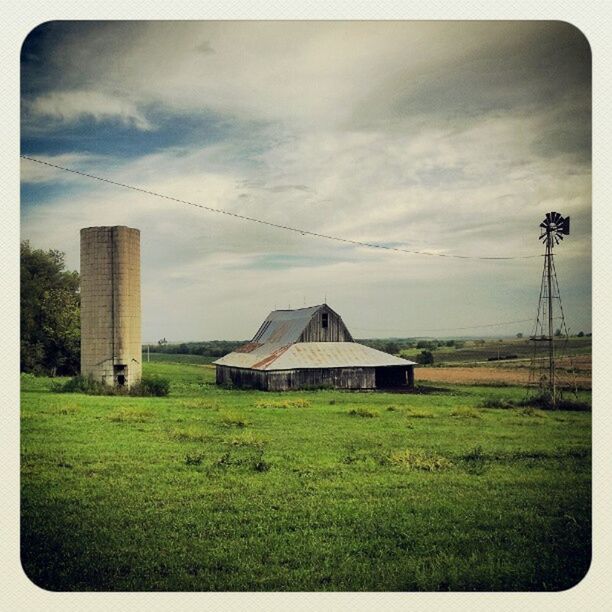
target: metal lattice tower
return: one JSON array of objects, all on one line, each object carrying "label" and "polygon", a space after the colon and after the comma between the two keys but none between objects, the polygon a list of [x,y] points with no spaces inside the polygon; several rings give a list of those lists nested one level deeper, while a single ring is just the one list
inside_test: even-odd
[{"label": "metal lattice tower", "polygon": [[[572,386],[564,371],[559,369],[560,360],[565,356],[569,335],[564,316],[554,259],[553,249],[570,233],[570,218],[555,212],[546,213],[545,218],[540,225],[541,233],[539,238],[545,245],[544,265],[542,275],[536,322],[534,331],[530,338],[533,343],[533,351],[530,372],[530,387],[538,389],[540,393],[549,396],[552,407],[556,407],[557,401],[564,389]],[[574,370],[570,363],[569,371]]]}]

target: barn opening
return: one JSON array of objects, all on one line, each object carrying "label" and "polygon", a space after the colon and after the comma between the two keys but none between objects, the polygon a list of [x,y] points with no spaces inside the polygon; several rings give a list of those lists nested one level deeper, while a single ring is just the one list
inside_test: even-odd
[{"label": "barn opening", "polygon": [[376,388],[391,388],[405,386],[409,383],[408,376],[408,368],[403,366],[385,366],[375,368],[375,380]]},{"label": "barn opening", "polygon": [[328,328],[328,313],[322,313],[322,328],[324,329]]}]

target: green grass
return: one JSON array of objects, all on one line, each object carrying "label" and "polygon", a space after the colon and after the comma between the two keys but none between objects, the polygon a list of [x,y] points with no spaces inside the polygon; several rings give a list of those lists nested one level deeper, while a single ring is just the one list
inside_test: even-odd
[{"label": "green grass", "polygon": [[403,394],[316,391],[281,394],[216,388],[212,366],[151,361],[144,372],[171,378],[171,394],[167,398],[105,397],[53,393],[51,379],[22,377],[22,561],[27,574],[41,587],[54,590],[342,591],[481,590],[561,590],[578,583],[590,563],[591,413],[484,407],[520,400],[525,393],[518,388],[446,387],[439,393]]}]

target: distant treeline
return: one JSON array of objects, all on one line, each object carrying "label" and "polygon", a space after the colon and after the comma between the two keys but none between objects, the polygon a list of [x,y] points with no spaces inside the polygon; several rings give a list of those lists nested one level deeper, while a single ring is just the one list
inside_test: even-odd
[{"label": "distant treeline", "polygon": [[[188,354],[205,356],[217,358],[223,356],[249,341],[248,340],[232,341],[217,340],[211,341],[172,343],[157,343],[148,345],[151,353],[178,354]],[[397,354],[406,349],[425,349],[434,350],[440,346],[444,346],[461,348],[464,343],[459,341],[450,340],[446,341],[426,340],[419,340],[412,338],[404,339],[362,339],[357,341],[372,348],[392,354]],[[145,344],[142,351],[146,351],[147,345]]]},{"label": "distant treeline", "polygon": [[248,342],[248,340],[236,341],[231,341],[218,340],[214,341],[190,342],[173,344],[169,343],[143,344],[143,352],[146,352],[148,345],[150,353],[179,354],[188,354],[212,357],[221,357],[234,350],[238,347]]}]

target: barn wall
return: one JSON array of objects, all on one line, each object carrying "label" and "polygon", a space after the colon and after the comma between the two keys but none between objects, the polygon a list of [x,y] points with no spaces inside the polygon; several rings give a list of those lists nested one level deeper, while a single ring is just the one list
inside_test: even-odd
[{"label": "barn wall", "polygon": [[[343,389],[373,389],[377,388],[376,368],[335,368],[303,369],[279,371],[264,371],[230,367],[217,365],[216,370],[216,384],[231,384],[240,388],[249,388],[262,390],[279,391],[320,388],[325,387]],[[405,384],[409,387],[413,387],[414,382],[413,367],[409,365],[407,369],[401,368],[404,377],[402,382],[396,381],[396,384]]]},{"label": "barn wall", "polygon": [[267,372],[268,384],[268,390],[277,391],[326,387],[345,389],[371,389],[375,387],[375,368],[322,368],[320,369],[307,369]]},{"label": "barn wall", "polygon": [[263,390],[267,390],[267,383],[266,372],[257,370],[230,367],[217,365],[216,368],[216,384],[231,384],[241,388],[250,388]]},{"label": "barn wall", "polygon": [[[330,308],[324,305],[314,314],[309,323],[302,333],[298,341],[301,342],[352,342],[353,338],[343,322],[340,316]],[[328,314],[328,328],[323,328],[322,323],[323,313]]]}]

